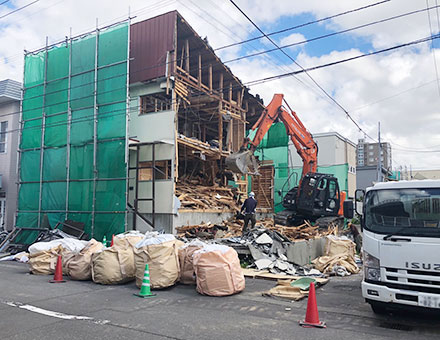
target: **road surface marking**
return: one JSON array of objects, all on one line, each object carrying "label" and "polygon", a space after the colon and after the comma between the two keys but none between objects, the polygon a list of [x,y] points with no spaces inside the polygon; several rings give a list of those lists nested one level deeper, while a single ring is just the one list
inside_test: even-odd
[{"label": "road surface marking", "polygon": [[105,320],[96,320],[92,317],[82,316],[70,315],[58,312],[47,310],[41,308],[26,304],[22,304],[17,302],[3,302],[7,305],[13,307],[17,307],[23,309],[40,314],[61,319],[68,320],[84,320],[91,321],[98,324],[106,324],[110,322],[111,321]]}]

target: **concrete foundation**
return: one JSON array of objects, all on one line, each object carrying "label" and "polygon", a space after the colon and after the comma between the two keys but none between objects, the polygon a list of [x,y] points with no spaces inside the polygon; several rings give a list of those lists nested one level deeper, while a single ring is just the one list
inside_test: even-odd
[{"label": "concrete foundation", "polygon": [[288,261],[301,266],[305,265],[309,263],[316,258],[324,255],[324,249],[326,241],[325,237],[317,239],[294,242],[288,245],[287,251],[287,255]]}]

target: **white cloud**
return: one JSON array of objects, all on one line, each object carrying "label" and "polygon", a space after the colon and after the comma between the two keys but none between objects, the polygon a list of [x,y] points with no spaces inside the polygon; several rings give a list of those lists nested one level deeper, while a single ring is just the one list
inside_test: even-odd
[{"label": "white cloud", "polygon": [[[297,43],[302,42],[306,40],[305,36],[299,33],[293,33],[285,37],[280,40],[280,46],[284,46]],[[300,45],[295,45],[290,47],[290,48],[295,50],[301,47],[303,47],[306,45],[302,44]]]}]

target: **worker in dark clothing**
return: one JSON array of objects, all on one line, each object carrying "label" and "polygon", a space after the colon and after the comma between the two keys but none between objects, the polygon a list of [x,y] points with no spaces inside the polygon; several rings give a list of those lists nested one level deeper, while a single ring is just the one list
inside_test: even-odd
[{"label": "worker in dark clothing", "polygon": [[242,206],[241,211],[242,215],[244,212],[244,223],[243,232],[244,234],[247,230],[248,224],[250,220],[251,222],[251,228],[254,228],[256,223],[256,210],[257,202],[255,198],[254,199],[255,195],[253,192],[250,192],[248,197],[244,202]]}]

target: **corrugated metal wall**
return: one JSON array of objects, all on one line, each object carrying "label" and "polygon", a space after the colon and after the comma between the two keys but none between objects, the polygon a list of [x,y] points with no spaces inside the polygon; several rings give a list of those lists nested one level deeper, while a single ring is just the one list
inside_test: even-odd
[{"label": "corrugated metal wall", "polygon": [[167,51],[174,51],[174,35],[177,16],[177,12],[173,11],[144,21],[133,24],[130,29],[130,83],[134,83],[151,80],[166,75],[167,61]]}]

